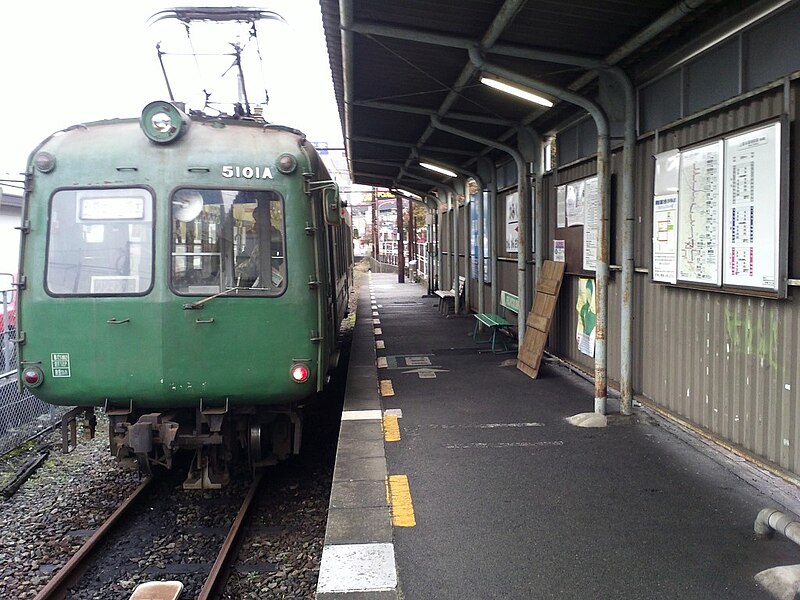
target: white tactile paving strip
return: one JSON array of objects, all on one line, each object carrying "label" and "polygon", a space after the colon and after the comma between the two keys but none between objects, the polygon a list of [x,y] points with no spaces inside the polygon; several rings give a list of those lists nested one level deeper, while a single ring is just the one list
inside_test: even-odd
[{"label": "white tactile paving strip", "polygon": [[317,590],[318,593],[336,593],[382,591],[391,591],[396,589],[397,583],[394,548],[392,543],[371,543],[364,544],[329,545],[324,547],[323,552]]}]

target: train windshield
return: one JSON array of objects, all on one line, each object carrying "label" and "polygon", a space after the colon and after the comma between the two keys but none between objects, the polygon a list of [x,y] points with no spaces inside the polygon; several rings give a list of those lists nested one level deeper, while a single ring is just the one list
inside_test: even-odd
[{"label": "train windshield", "polygon": [[183,187],[173,194],[171,202],[172,244],[172,288],[176,293],[184,295],[201,295],[214,294],[235,288],[235,295],[256,296],[276,296],[284,291],[286,284],[284,211],[282,196],[271,191],[188,189]]},{"label": "train windshield", "polygon": [[48,240],[46,286],[49,293],[57,295],[142,295],[153,286],[153,196],[146,190],[137,188],[123,189],[62,190],[55,193],[51,200]]}]

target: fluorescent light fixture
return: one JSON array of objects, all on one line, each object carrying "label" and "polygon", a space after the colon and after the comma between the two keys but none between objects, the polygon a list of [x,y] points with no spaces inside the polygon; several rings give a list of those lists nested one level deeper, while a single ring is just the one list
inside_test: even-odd
[{"label": "fluorescent light fixture", "polygon": [[553,106],[553,102],[529,90],[517,87],[493,78],[482,76],[480,81],[484,84],[499,90],[516,96],[548,108]]},{"label": "fluorescent light fixture", "polygon": [[450,177],[457,177],[457,173],[453,172],[453,171],[443,167],[429,163],[425,162],[419,162],[420,166],[433,171],[446,175]]},{"label": "fluorescent light fixture", "polygon": [[420,200],[421,198],[419,195],[408,191],[404,189],[397,189],[396,191],[400,193],[406,197],[415,199]]}]

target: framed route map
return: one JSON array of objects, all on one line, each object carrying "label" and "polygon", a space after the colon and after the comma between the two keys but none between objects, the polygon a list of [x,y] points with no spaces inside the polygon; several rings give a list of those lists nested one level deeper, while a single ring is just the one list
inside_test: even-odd
[{"label": "framed route map", "polygon": [[651,281],[677,285],[684,284],[717,287],[725,291],[755,294],[781,298],[786,297],[788,241],[788,158],[787,129],[785,119],[729,135],[711,142],[681,150],[671,150],[655,155],[655,171],[653,195]]}]

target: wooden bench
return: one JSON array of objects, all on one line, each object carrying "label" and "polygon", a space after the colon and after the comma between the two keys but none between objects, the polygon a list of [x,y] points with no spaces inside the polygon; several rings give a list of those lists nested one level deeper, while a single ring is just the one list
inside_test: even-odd
[{"label": "wooden bench", "polygon": [[[455,297],[455,290],[451,289],[449,290],[435,290],[434,293],[439,299],[438,307],[441,314],[446,315],[450,314],[451,308],[452,307],[454,313]],[[466,278],[462,276],[459,276],[459,287],[458,292],[459,298],[463,298]]]},{"label": "wooden bench", "polygon": [[[474,315],[476,320],[472,339],[478,343],[486,343],[491,342],[492,353],[496,353],[497,334],[502,330],[517,326],[516,320],[512,322],[508,320],[502,315],[494,313],[478,313]],[[500,306],[503,311],[513,312],[516,316],[519,312],[519,297],[503,290],[500,295]],[[478,333],[481,325],[491,330],[491,336],[485,340],[478,340]],[[502,340],[503,346],[503,350],[507,350],[506,342]]]}]

